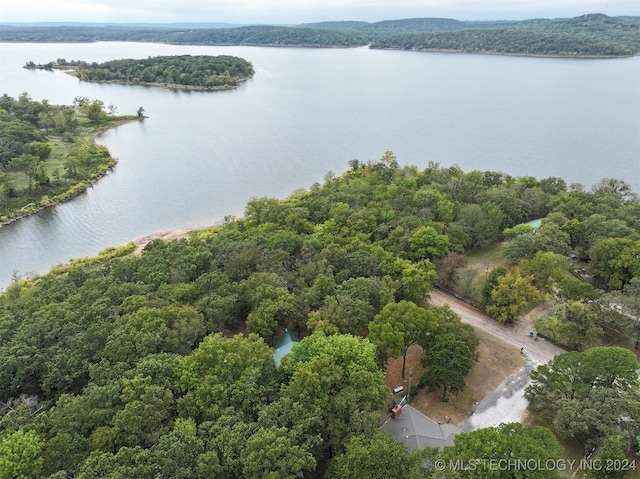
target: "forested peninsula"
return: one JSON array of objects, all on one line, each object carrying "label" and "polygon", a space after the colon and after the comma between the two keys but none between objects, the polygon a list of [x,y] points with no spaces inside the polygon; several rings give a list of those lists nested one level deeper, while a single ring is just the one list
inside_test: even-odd
[{"label": "forested peninsula", "polygon": [[640,17],[611,17],[601,14],[589,14],[578,17],[562,19],[537,19],[518,21],[462,21],[438,18],[420,18],[384,21],[373,23],[352,21],[311,23],[294,26],[277,26],[259,25],[222,28],[209,28],[205,25],[191,24],[178,27],[157,25],[145,26],[123,25],[44,26],[4,25],[0,26],[0,42],[69,42],[124,41],[159,42],[174,44],[213,45],[246,45],[298,47],[352,47],[369,45],[373,48],[525,55],[582,57],[613,57],[639,55],[640,51]]},{"label": "forested peninsula", "polygon": [[117,163],[105,147],[96,144],[92,139],[95,134],[128,121],[144,120],[144,110],[141,106],[135,115],[117,115],[116,110],[112,105],[107,106],[100,100],[92,100],[82,97],[75,98],[73,105],[51,105],[47,100],[33,101],[27,93],[22,93],[17,100],[5,94],[0,98],[0,224],[10,222],[72,198],[83,192]]},{"label": "forested peninsula", "polygon": [[[640,330],[640,200],[624,181],[606,178],[589,188],[554,178],[515,177],[496,171],[469,171],[430,163],[424,168],[401,166],[391,151],[374,161],[352,160],[341,177],[328,172],[323,180],[284,199],[255,198],[247,203],[243,218],[229,217],[220,225],[192,232],[177,241],[152,240],[139,251],[133,243],[103,251],[98,257],[75,260],[40,277],[17,279],[0,297],[0,469],[6,477],[41,478],[264,478],[441,478],[444,464],[456,478],[455,465],[479,459],[559,464],[564,446],[615,466],[621,478],[631,469],[640,444],[640,385],[637,352]],[[486,362],[477,333],[448,307],[428,303],[435,285],[448,289],[504,323],[517,323],[535,306],[542,313],[536,321],[537,332],[569,350],[535,369],[527,392],[534,424],[514,423],[459,433],[453,446],[408,450],[400,440],[378,429],[395,405],[388,369],[412,349],[419,352],[410,389],[410,400],[433,394],[451,404],[460,400],[474,369]],[[283,335],[301,338],[283,358],[273,356]],[[527,469],[530,478],[560,478],[557,469]],[[488,470],[483,477],[502,477],[501,470]]]},{"label": "forested peninsula", "polygon": [[63,69],[84,81],[105,82],[199,90],[223,90],[237,87],[240,83],[253,77],[254,69],[250,62],[238,57],[223,55],[218,56],[202,55],[176,55],[151,57],[144,59],[130,59],[114,60],[102,63],[88,63],[84,61],[59,59],[45,64],[36,64],[28,61],[24,68],[33,69]]}]

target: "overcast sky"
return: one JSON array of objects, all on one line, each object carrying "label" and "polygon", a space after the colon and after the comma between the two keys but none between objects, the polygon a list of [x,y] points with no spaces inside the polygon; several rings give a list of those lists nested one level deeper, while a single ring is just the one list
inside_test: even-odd
[{"label": "overcast sky", "polygon": [[628,15],[640,15],[640,0],[2,0],[0,8],[0,22],[41,22],[45,21],[108,22],[221,22],[243,24],[255,23],[272,24],[291,24],[320,21],[343,20],[359,20],[373,22],[383,20],[422,17],[441,17],[469,20],[544,18],[570,17],[590,13],[606,13],[611,16]]}]

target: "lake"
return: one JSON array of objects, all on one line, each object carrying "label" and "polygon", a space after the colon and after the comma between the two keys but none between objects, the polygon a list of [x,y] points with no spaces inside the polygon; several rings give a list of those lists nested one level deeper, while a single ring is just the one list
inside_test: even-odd
[{"label": "lake", "polygon": [[[260,195],[282,198],[299,188],[308,188],[330,171],[341,174],[351,159],[379,159],[388,149],[395,153],[400,164],[412,164],[424,169],[430,160],[445,166],[458,165],[464,170],[499,170],[515,176],[557,177],[589,187],[605,176],[626,180],[640,193],[640,57],[602,60],[537,58],[370,50],[366,48],[340,49],[175,46],[158,44],[105,42],[89,44],[0,44],[0,92],[16,98],[25,91],[35,100],[47,99],[51,104],[71,104],[76,96],[99,99],[122,114],[134,114],[141,105],[149,118],[105,132],[97,138],[119,161],[115,169],[85,193],[70,202],[0,228],[0,289],[9,285],[13,274],[46,273],[52,266],[158,232],[209,226],[221,222],[226,215],[242,215],[247,201]],[[188,92],[149,87],[85,83],[61,72],[32,71],[21,68],[28,61],[43,63],[61,58],[91,62],[174,54],[236,55],[254,63],[255,77],[234,90],[219,92]]]}]

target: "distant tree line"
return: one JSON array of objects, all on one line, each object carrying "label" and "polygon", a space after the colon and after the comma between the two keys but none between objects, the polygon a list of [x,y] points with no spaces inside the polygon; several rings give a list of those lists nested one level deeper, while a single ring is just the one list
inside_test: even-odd
[{"label": "distant tree line", "polygon": [[257,45],[280,46],[323,47],[346,47],[361,46],[367,43],[363,36],[357,34],[303,27],[250,26],[226,29],[205,30],[196,29],[185,32],[177,32],[170,35],[167,39],[170,43],[177,44],[226,45]]},{"label": "distant tree line", "polygon": [[474,53],[494,53],[565,56],[630,56],[640,53],[640,22],[631,19],[611,18],[601,15],[590,15],[582,19],[560,20],[536,24],[532,26],[505,27],[477,30],[462,30],[453,32],[405,34],[375,41],[370,48],[415,50],[422,51],[437,50],[456,51]]},{"label": "distant tree line", "polygon": [[435,18],[421,18],[376,22],[322,22],[289,27],[275,26],[247,26],[232,28],[195,28],[187,29],[108,26],[96,27],[7,27],[0,30],[0,41],[43,42],[139,41],[178,44],[221,45],[251,45],[329,47],[350,47],[371,44],[371,48],[426,50],[448,50],[481,53],[502,53],[526,55],[589,56],[603,57],[635,55],[640,53],[640,19],[633,17],[610,17],[600,14],[592,14],[568,19],[509,21],[463,21]]}]

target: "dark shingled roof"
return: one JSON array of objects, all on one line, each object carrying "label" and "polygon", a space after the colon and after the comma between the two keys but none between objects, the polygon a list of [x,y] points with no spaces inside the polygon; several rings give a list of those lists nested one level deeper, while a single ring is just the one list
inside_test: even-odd
[{"label": "dark shingled roof", "polygon": [[427,447],[433,447],[444,448],[442,447],[453,445],[455,435],[463,431],[459,428],[449,424],[439,424],[421,413],[409,405],[405,405],[400,413],[394,418],[390,418],[381,426],[380,430],[391,433],[396,440],[404,442],[407,447],[410,451]]}]

